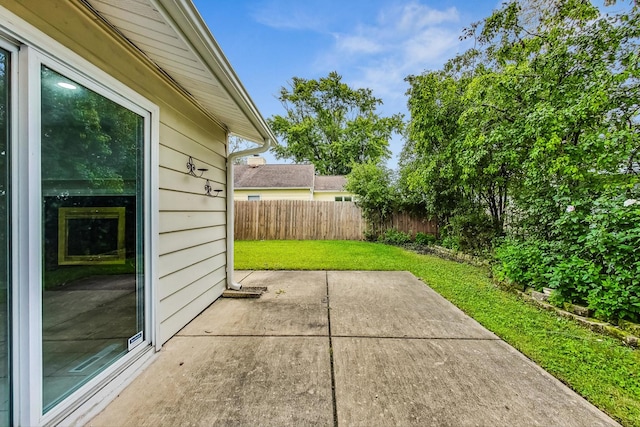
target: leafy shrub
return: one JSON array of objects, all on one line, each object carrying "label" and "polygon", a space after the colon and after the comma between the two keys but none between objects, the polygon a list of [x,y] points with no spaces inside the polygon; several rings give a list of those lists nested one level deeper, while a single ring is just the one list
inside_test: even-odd
[{"label": "leafy shrub", "polygon": [[595,200],[591,213],[586,218],[589,224],[589,233],[578,238],[578,243],[584,247],[584,252],[600,269],[600,281],[589,292],[587,299],[590,308],[594,309],[597,315],[607,318],[629,319],[635,321],[640,320],[640,202],[622,197],[609,199],[603,198]]},{"label": "leafy shrub", "polygon": [[372,242],[374,242],[379,239],[377,238],[379,237],[374,231],[369,228],[366,228],[364,232],[364,239],[367,241]]},{"label": "leafy shrub", "polygon": [[394,245],[399,245],[399,246],[407,244],[411,242],[411,236],[407,233],[405,233],[394,228],[386,230],[383,234],[379,236],[378,241],[382,243]]},{"label": "leafy shrub", "polygon": [[469,253],[476,255],[485,255],[490,251],[493,246],[494,239],[497,237],[496,232],[492,225],[492,221],[487,212],[470,209],[457,213],[449,219],[449,223],[442,228],[443,240],[443,246]]},{"label": "leafy shrub", "polygon": [[589,260],[586,260],[576,255],[571,255],[564,259],[559,261],[551,267],[549,277],[549,287],[553,288],[558,294],[556,298],[558,302],[570,302],[580,304],[586,303],[589,291],[597,286],[600,281],[599,267]]},{"label": "leafy shrub", "polygon": [[449,234],[443,233],[444,235],[440,243],[443,247],[457,251],[461,249],[460,241],[458,236],[451,235]]},{"label": "leafy shrub", "polygon": [[620,196],[604,195],[594,200],[584,200],[568,206],[553,225],[552,240],[547,242],[533,239],[522,241],[507,240],[495,252],[500,263],[496,269],[498,277],[507,277],[516,282],[533,286],[538,289],[545,285],[554,289],[554,301],[559,304],[563,302],[585,304],[595,312],[597,317],[609,320],[627,319],[634,321],[640,321],[640,202]]},{"label": "leafy shrub", "polygon": [[436,242],[436,238],[434,235],[421,232],[418,232],[415,237],[415,243],[419,245],[427,246],[435,243]]},{"label": "leafy shrub", "polygon": [[548,286],[547,281],[545,276],[549,268],[548,245],[544,241],[534,239],[525,241],[520,241],[513,239],[507,239],[496,250],[496,259],[500,262],[494,268],[494,273],[499,280],[503,280],[507,278],[517,283],[532,287],[539,291]]}]

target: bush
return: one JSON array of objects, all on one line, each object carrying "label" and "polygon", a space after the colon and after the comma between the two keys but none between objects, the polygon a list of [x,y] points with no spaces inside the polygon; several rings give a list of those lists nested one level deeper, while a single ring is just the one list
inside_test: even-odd
[{"label": "bush", "polygon": [[553,288],[557,293],[556,300],[558,303],[563,302],[569,302],[579,304],[585,304],[590,290],[598,286],[600,279],[599,267],[591,261],[582,258],[576,255],[572,255],[560,260],[550,268],[549,281],[549,287]]},{"label": "bush", "polygon": [[553,300],[557,303],[568,302],[586,305],[596,313],[596,317],[614,321],[621,319],[640,321],[640,243],[640,202],[620,196],[612,197],[605,195],[593,200],[580,201],[567,207],[553,226],[551,241],[547,242],[534,239],[523,241],[507,240],[495,251],[499,264],[496,268],[496,276],[539,289],[545,285],[555,289]]},{"label": "bush", "polygon": [[407,244],[411,242],[411,236],[407,233],[405,233],[394,228],[390,229],[387,229],[383,234],[378,237],[378,241],[382,243],[401,246]]},{"label": "bush", "polygon": [[421,232],[418,232],[415,237],[415,243],[419,245],[426,246],[433,244],[436,242],[436,238],[434,235]]},{"label": "bush", "polygon": [[461,248],[460,242],[458,236],[451,235],[443,233],[444,235],[440,243],[443,247],[454,250],[455,251],[459,251]]},{"label": "bush", "polygon": [[368,228],[363,232],[365,241],[371,242],[375,242],[379,237],[372,229]]},{"label": "bush", "polygon": [[600,280],[589,292],[587,299],[589,305],[598,315],[608,318],[628,319],[634,321],[640,321],[640,202],[620,197],[610,199],[601,198],[595,201],[591,213],[585,218],[589,224],[589,233],[578,238],[578,243],[584,246],[584,252],[599,268]]},{"label": "bush", "polygon": [[495,230],[491,225],[492,221],[488,214],[482,211],[475,211],[472,209],[456,213],[442,229],[443,240],[442,245],[451,249],[458,250],[475,255],[484,256],[491,251],[495,238],[498,237]]},{"label": "bush", "polygon": [[548,286],[547,281],[545,276],[548,271],[549,267],[548,245],[542,241],[533,239],[525,241],[519,241],[512,239],[508,239],[501,244],[496,250],[496,258],[499,262],[494,268],[494,273],[499,280],[503,280],[507,278],[514,282],[524,285],[532,287],[539,291]]}]

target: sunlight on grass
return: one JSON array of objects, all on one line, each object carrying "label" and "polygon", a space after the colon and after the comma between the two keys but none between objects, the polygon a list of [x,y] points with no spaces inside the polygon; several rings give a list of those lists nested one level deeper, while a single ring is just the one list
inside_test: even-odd
[{"label": "sunlight on grass", "polygon": [[265,269],[280,270],[284,269],[289,270],[398,270],[402,266],[397,262],[403,257],[403,251],[399,248],[381,244],[345,241],[238,241],[235,244],[235,268],[241,270]]},{"label": "sunlight on grass", "polygon": [[236,241],[235,268],[241,270],[377,270],[409,271],[475,319],[610,415],[626,426],[640,426],[640,351],[630,349],[614,339],[595,333],[572,322],[521,300],[518,296],[501,290],[494,286],[483,269],[430,256],[416,254],[399,248],[376,243],[348,241]]}]

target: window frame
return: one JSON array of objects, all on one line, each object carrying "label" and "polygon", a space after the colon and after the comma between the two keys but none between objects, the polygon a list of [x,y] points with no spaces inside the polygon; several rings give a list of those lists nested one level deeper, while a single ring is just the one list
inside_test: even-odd
[{"label": "window frame", "polygon": [[[17,192],[14,187],[13,171],[17,170],[16,142],[18,131],[18,89],[19,85],[18,62],[19,48],[10,40],[0,33],[0,47],[9,55],[9,69],[4,71],[9,79],[9,97],[7,117],[7,124],[8,128],[6,150],[7,159],[6,166],[9,170],[6,190],[7,194],[7,215],[11,218],[16,218],[16,210]],[[12,417],[14,401],[12,390],[15,378],[14,369],[14,363],[17,359],[16,344],[15,340],[16,326],[13,317],[17,310],[15,294],[17,293],[14,288],[16,267],[18,260],[14,250],[15,242],[14,236],[17,236],[17,221],[11,220],[7,228],[8,250],[6,302],[7,306],[6,319],[8,370],[7,374],[9,391],[9,417]]]}]

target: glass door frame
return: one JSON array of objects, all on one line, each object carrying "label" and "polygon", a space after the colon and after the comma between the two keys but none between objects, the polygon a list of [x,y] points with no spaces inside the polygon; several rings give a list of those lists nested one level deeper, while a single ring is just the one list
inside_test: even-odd
[{"label": "glass door frame", "polygon": [[[20,425],[41,425],[62,419],[103,388],[118,373],[123,371],[136,360],[153,348],[156,338],[155,312],[157,305],[151,284],[157,281],[156,264],[157,196],[159,110],[157,106],[119,82],[101,70],[61,46],[42,34],[44,46],[36,49],[32,40],[20,46],[13,72],[18,72],[18,79],[11,89],[17,92],[13,98],[17,113],[13,115],[12,142],[13,155],[11,160],[12,174],[12,281],[14,291],[12,297],[12,358],[13,362],[12,379],[13,423]],[[41,64],[53,68],[107,98],[144,117],[144,194],[143,198],[144,220],[144,342],[87,383],[43,416],[42,377],[42,265],[42,207],[40,138],[40,76]],[[56,56],[42,53],[46,50]]]},{"label": "glass door frame", "polygon": [[[9,99],[7,115],[7,139],[5,150],[6,160],[6,167],[9,172],[5,190],[8,204],[6,214],[11,219],[15,218],[15,207],[16,191],[14,191],[14,181],[11,172],[16,170],[15,165],[16,160],[15,151],[15,144],[18,126],[18,68],[17,64],[18,58],[18,47],[0,35],[0,48],[5,51],[8,57],[8,66],[5,70],[5,78],[9,79],[7,95]],[[14,375],[13,370],[13,363],[15,359],[14,328],[15,323],[12,317],[16,314],[14,292],[14,276],[16,257],[13,250],[12,242],[16,232],[16,221],[11,220],[5,233],[9,243],[7,247],[7,254],[8,261],[7,266],[6,313],[7,317],[5,326],[6,330],[7,370],[7,382],[9,397],[8,412],[9,422],[12,422],[13,402],[11,394]]]}]

